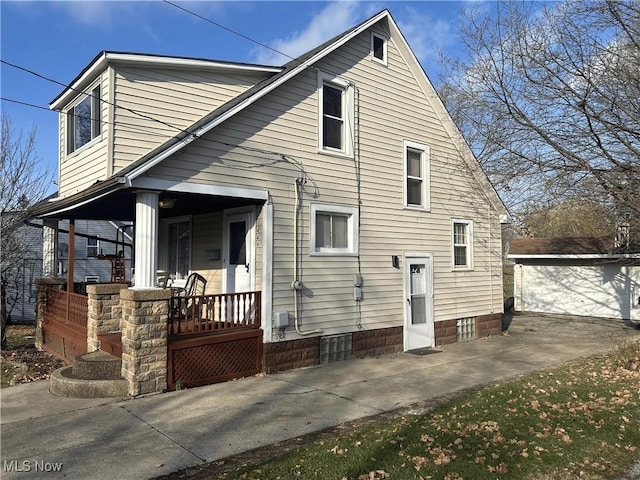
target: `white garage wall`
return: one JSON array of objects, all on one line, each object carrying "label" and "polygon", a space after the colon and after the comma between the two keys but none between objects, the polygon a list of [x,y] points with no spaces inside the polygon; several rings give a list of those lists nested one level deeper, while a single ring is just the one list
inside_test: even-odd
[{"label": "white garage wall", "polygon": [[528,265],[517,264],[515,272],[514,284],[516,299],[516,310],[521,311],[566,314],[640,320],[640,266],[633,267],[616,264],[610,264],[586,266]]}]

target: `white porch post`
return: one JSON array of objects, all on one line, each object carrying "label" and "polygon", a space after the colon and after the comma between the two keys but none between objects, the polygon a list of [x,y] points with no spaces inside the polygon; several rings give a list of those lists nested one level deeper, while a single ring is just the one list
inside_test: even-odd
[{"label": "white porch post", "polygon": [[135,284],[133,288],[138,289],[149,289],[156,288],[157,276],[158,229],[158,206],[159,192],[153,191],[137,191],[136,196],[135,229],[135,273],[134,271]]},{"label": "white porch post", "polygon": [[58,272],[58,221],[53,219],[43,219],[43,246],[42,277],[53,277],[57,276]]}]

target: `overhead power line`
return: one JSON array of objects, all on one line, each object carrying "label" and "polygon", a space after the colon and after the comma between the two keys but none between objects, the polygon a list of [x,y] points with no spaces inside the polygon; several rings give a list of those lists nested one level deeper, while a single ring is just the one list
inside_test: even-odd
[{"label": "overhead power line", "polygon": [[[57,84],[77,93],[85,94],[93,98],[93,94],[82,91],[62,82],[44,75],[28,68],[7,61],[3,59],[0,59],[1,63],[16,69],[23,71],[46,81]],[[124,110],[135,115],[148,120],[159,123],[170,128],[177,130],[188,135],[193,135],[193,133],[161,120],[126,107],[123,107],[107,100],[101,98],[97,98],[102,102]]]},{"label": "overhead power line", "polygon": [[242,33],[232,29],[210,19],[188,9],[182,6],[172,2],[168,0],[162,0],[166,3],[182,11],[229,32],[247,40],[260,46],[268,49],[292,60],[295,60],[295,58],[272,47],[254,39]]}]

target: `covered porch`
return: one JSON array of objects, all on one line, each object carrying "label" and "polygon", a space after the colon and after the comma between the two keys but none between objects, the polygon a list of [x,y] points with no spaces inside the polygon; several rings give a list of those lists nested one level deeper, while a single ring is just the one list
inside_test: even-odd
[{"label": "covered porch", "polygon": [[265,267],[265,247],[271,248],[263,233],[269,226],[272,211],[267,192],[228,187],[214,187],[195,184],[189,185],[154,181],[152,186],[164,189],[141,188],[146,185],[114,185],[105,189],[91,188],[77,195],[40,206],[36,215],[45,219],[44,273],[51,275],[57,262],[55,245],[57,220],[70,219],[69,259],[73,258],[73,226],[76,219],[128,220],[134,222],[133,275],[122,282],[87,286],[87,296],[75,295],[69,281],[73,276],[71,261],[66,284],[41,282],[39,323],[41,330],[41,346],[71,361],[76,354],[83,353],[82,332],[85,332],[84,352],[101,349],[122,358],[122,376],[130,382],[129,394],[134,395],[228,380],[261,371],[264,311],[263,290],[270,287],[270,266]]}]

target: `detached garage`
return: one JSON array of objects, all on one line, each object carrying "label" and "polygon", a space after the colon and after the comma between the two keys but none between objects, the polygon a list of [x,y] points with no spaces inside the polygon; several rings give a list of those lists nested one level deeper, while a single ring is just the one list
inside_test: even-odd
[{"label": "detached garage", "polygon": [[616,249],[612,239],[594,238],[525,238],[513,240],[508,257],[515,262],[514,275],[514,289],[515,311],[520,312],[536,312],[617,318],[640,323],[640,249]]}]

